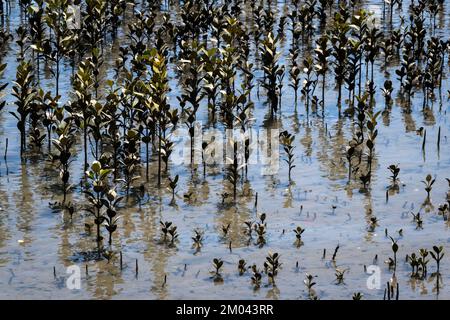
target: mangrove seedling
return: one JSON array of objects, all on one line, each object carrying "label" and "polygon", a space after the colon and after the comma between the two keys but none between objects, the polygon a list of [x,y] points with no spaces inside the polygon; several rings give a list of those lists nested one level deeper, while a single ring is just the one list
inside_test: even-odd
[{"label": "mangrove seedling", "polygon": [[318,76],[322,76],[322,97],[321,101],[322,111],[322,117],[324,116],[325,100],[325,96],[326,76],[328,69],[328,62],[330,55],[331,57],[332,49],[328,45],[328,36],[323,34],[317,41],[317,46],[314,50],[316,63],[314,67],[316,72]]},{"label": "mangrove seedling", "polygon": [[190,238],[194,241],[193,246],[196,250],[200,250],[200,249],[203,245],[203,239],[204,233],[203,231],[198,229],[194,229],[194,237]]},{"label": "mangrove seedling", "polygon": [[385,264],[389,265],[388,266],[388,269],[391,270],[395,268],[395,264],[394,259],[393,260],[390,256],[385,262]]},{"label": "mangrove seedling", "polygon": [[12,94],[16,99],[15,104],[17,108],[16,112],[10,112],[17,120],[17,127],[20,132],[21,143],[20,145],[21,157],[26,148],[26,124],[27,118],[32,109],[37,92],[34,86],[34,81],[33,68],[31,62],[21,61],[17,68],[16,80],[12,89]]},{"label": "mangrove seedling", "polygon": [[366,121],[367,129],[367,133],[368,131],[367,137],[366,144],[369,149],[368,160],[368,168],[369,174],[371,173],[372,169],[372,163],[375,144],[375,141],[378,134],[378,130],[376,129],[377,123],[377,119],[381,112],[379,111],[375,113],[374,113],[370,111],[368,112],[367,113],[367,123]]},{"label": "mangrove seedling", "polygon": [[296,229],[293,230],[296,236],[297,241],[298,240],[301,240],[301,237],[303,233],[306,230],[304,229],[300,226],[297,226]]},{"label": "mangrove seedling", "polygon": [[214,270],[212,271],[211,272],[215,281],[220,281],[222,278],[220,271],[223,265],[223,261],[222,260],[218,258],[214,258],[212,263],[213,265]]},{"label": "mangrove seedling", "polygon": [[160,221],[161,229],[161,230],[163,234],[163,242],[165,243],[169,240],[168,237],[169,235],[170,237],[170,244],[173,245],[177,239],[178,237],[177,228],[176,226],[171,223],[173,222],[165,221],[167,222]]},{"label": "mangrove seedling", "polygon": [[258,223],[254,226],[257,236],[258,236],[256,244],[260,246],[261,248],[266,242],[265,236],[266,232],[266,227],[264,224]]},{"label": "mangrove seedling", "polygon": [[298,247],[300,247],[303,243],[301,238],[303,233],[306,230],[301,227],[302,226],[297,226],[296,229],[293,230],[295,234],[296,238],[295,245]]},{"label": "mangrove seedling", "polygon": [[437,268],[436,275],[440,276],[440,263],[442,259],[444,256],[444,251],[443,253],[444,247],[442,246],[433,246],[433,251],[431,251],[429,252],[433,259],[435,260]]},{"label": "mangrove seedling", "polygon": [[312,58],[308,57],[304,59],[303,64],[303,71],[306,75],[306,77],[303,81],[303,86],[301,90],[301,92],[303,96],[306,100],[306,104],[305,106],[307,115],[309,115],[309,111],[310,101],[314,92],[315,88],[317,84],[317,80],[313,80],[312,74],[314,70],[314,62]]},{"label": "mangrove seedling", "polygon": [[106,197],[101,199],[102,202],[106,209],[105,223],[105,227],[109,234],[109,240],[108,242],[111,247],[112,244],[112,235],[117,229],[117,222],[121,216],[117,216],[117,206],[119,202],[124,198],[117,195],[115,190],[112,189],[107,192]]},{"label": "mangrove seedling", "polygon": [[349,165],[348,176],[348,180],[350,183],[351,178],[352,168],[352,158],[355,152],[355,147],[353,146],[348,146],[346,149],[346,157],[348,161]]},{"label": "mangrove seedling", "polygon": [[237,193],[237,187],[239,183],[240,179],[240,177],[239,170],[245,166],[245,165],[240,163],[240,160],[238,156],[238,142],[233,139],[229,139],[229,143],[233,148],[233,154],[232,158],[227,158],[227,163],[229,163],[229,165],[227,171],[226,179],[232,184],[233,188],[233,195],[234,199],[236,199]]},{"label": "mangrove seedling", "polygon": [[336,280],[337,284],[340,284],[344,282],[344,278],[345,272],[349,271],[347,270],[349,269],[342,269],[336,268],[335,271]]},{"label": "mangrove seedling", "polygon": [[393,85],[391,80],[386,80],[384,83],[384,88],[380,89],[382,90],[382,95],[384,96],[385,100],[386,106],[389,106],[392,100],[391,96],[393,91]]},{"label": "mangrove seedling", "polygon": [[353,294],[352,299],[353,300],[362,300],[363,296],[364,295],[360,292],[357,292]]},{"label": "mangrove seedling", "polygon": [[252,274],[252,278],[251,276],[252,283],[254,286],[254,288],[255,290],[259,288],[261,284],[262,275],[260,271],[258,270],[256,265],[255,264],[251,266]]},{"label": "mangrove seedling", "polygon": [[416,253],[413,252],[411,255],[407,255],[406,260],[410,265],[412,269],[411,278],[420,278],[419,273],[419,268],[420,264],[417,258]]},{"label": "mangrove seedling", "polygon": [[97,242],[99,245],[103,238],[100,231],[100,227],[106,219],[102,212],[103,203],[101,199],[103,199],[108,191],[108,177],[113,170],[106,168],[102,168],[102,164],[98,161],[94,161],[91,166],[91,169],[86,172],[86,175],[88,179],[88,183],[90,188],[84,191],[88,198],[88,200],[93,207],[87,209],[94,217],[94,222],[97,228]]},{"label": "mangrove seedling", "polygon": [[238,267],[239,275],[241,276],[245,273],[247,269],[246,262],[244,259],[240,259],[238,263]]},{"label": "mangrove seedling", "polygon": [[393,262],[394,264],[393,269],[394,267],[394,274],[395,274],[397,263],[397,252],[399,247],[398,246],[397,241],[390,237],[390,238],[392,242],[391,248],[393,252],[394,256]]},{"label": "mangrove seedling", "polygon": [[72,156],[71,149],[75,142],[75,138],[74,134],[75,130],[71,124],[71,119],[67,119],[62,122],[57,130],[59,137],[58,139],[53,139],[53,144],[59,153],[51,155],[52,160],[59,162],[60,175],[63,185],[63,198],[62,205],[64,205],[66,201],[66,197],[68,192],[71,187],[69,184],[69,176],[70,178],[69,166],[72,161],[71,156]]},{"label": "mangrove seedling", "polygon": [[[3,90],[7,87],[8,83],[4,83],[0,82],[0,98],[3,98],[2,93]],[[3,76],[4,71],[6,68],[7,64],[4,64],[0,63],[0,80]],[[0,107],[0,111],[3,109],[6,104],[6,101],[1,101],[0,99]]]},{"label": "mangrove seedling", "polygon": [[425,185],[425,190],[427,193],[427,200],[431,199],[430,198],[430,193],[432,189],[433,184],[434,184],[436,179],[433,179],[431,175],[429,174],[428,174],[425,179],[425,180],[421,182]]},{"label": "mangrove seedling", "polygon": [[169,187],[172,194],[172,203],[175,199],[175,189],[176,189],[179,177],[179,175],[176,175],[175,178],[171,179],[173,178],[168,177],[169,183]]},{"label": "mangrove seedling", "polygon": [[115,181],[120,181],[125,183],[127,197],[129,195],[129,191],[134,181],[140,178],[138,174],[140,165],[139,148],[139,136],[137,131],[133,129],[129,129],[125,135],[125,142],[124,140],[122,151],[120,155],[121,157],[120,163],[122,164],[124,173],[124,179],[118,179]]},{"label": "mangrove seedling", "polygon": [[391,165],[388,168],[392,174],[391,178],[392,180],[392,182],[394,185],[397,181],[398,175],[400,171],[400,169],[398,165],[393,165],[395,164]]},{"label": "mangrove seedling", "polygon": [[294,167],[295,169],[294,160],[294,155],[293,151],[295,147],[293,144],[295,137],[295,136],[291,134],[287,131],[283,131],[280,135],[280,142],[283,147],[285,152],[286,152],[288,158],[284,160],[288,163],[289,167],[288,175],[290,183],[292,181],[291,176],[291,172]]},{"label": "mangrove seedling", "polygon": [[264,213],[263,212],[260,216],[260,222],[255,223],[254,225],[254,229],[258,237],[257,240],[256,244],[260,246],[261,248],[266,242],[265,238],[266,230],[266,226],[267,226],[265,221],[266,217],[266,214]]},{"label": "mangrove seedling", "polygon": [[278,110],[278,97],[280,93],[277,92],[277,77],[285,72],[283,69],[278,63],[279,58],[280,54],[277,49],[278,38],[273,36],[272,32],[269,32],[266,37],[262,42],[260,47],[261,59],[263,66],[264,76],[264,80],[261,85],[267,90],[267,95],[270,108],[270,114],[272,118]]},{"label": "mangrove seedling", "polygon": [[293,88],[294,92],[294,97],[295,105],[297,102],[297,93],[300,86],[300,69],[298,65],[297,58],[298,60],[299,50],[297,49],[290,49],[289,51],[290,53],[291,67],[289,71],[290,81],[289,86]]},{"label": "mangrove seedling", "polygon": [[314,283],[314,278],[317,277],[310,274],[306,273],[306,277],[304,281],[304,283],[308,290],[308,294],[310,298],[313,298],[315,296],[313,288],[316,283],[315,281]]},{"label": "mangrove seedling", "polygon": [[264,267],[268,276],[269,280],[271,284],[275,285],[275,278],[278,273],[279,268],[281,264],[279,262],[279,254],[277,253],[273,253],[269,252],[265,262],[264,263]]},{"label": "mangrove seedling", "polygon": [[427,275],[427,265],[429,261],[427,258],[429,251],[426,249],[421,248],[419,251],[420,257],[418,260],[420,267],[419,269],[422,271],[421,277],[422,279],[426,277]]}]

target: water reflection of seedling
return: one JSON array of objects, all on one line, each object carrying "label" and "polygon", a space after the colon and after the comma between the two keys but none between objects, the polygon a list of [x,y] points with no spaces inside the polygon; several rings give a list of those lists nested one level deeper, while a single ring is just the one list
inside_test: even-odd
[{"label": "water reflection of seedling", "polygon": [[413,217],[413,219],[416,224],[416,229],[423,229],[423,221],[421,217],[420,212],[419,212],[416,214],[415,215],[412,211],[411,213]]},{"label": "water reflection of seedling", "polygon": [[190,202],[193,198],[193,194],[194,196],[193,192],[188,192],[184,194],[183,197],[187,202]]},{"label": "water reflection of seedling", "polygon": [[449,204],[447,203],[443,204],[442,204],[438,206],[438,214],[443,216],[444,220],[444,221],[448,220],[447,212],[449,211]]},{"label": "water reflection of seedling", "polygon": [[116,257],[116,252],[115,252],[111,250],[105,250],[102,254],[107,260],[108,264]]},{"label": "water reflection of seedling", "polygon": [[397,282],[395,285],[395,289],[394,286],[389,282],[387,282],[386,287],[384,291],[384,295],[383,300],[392,300],[395,296],[395,300],[399,300],[399,285]]},{"label": "water reflection of seedling", "polygon": [[363,184],[364,189],[367,189],[367,187],[371,179],[371,173],[370,171],[366,174],[361,174],[360,179]]},{"label": "water reflection of seedling", "polygon": [[369,220],[369,230],[370,232],[374,232],[376,227],[378,226],[378,221],[377,217],[371,217]]},{"label": "water reflection of seedling", "polygon": [[252,221],[246,221],[244,222],[245,230],[244,228],[244,233],[250,237],[252,236],[253,226],[254,225]]},{"label": "water reflection of seedling", "polygon": [[231,225],[229,222],[227,225],[223,225],[221,228],[223,237],[226,238],[228,235],[229,230],[230,230]]}]

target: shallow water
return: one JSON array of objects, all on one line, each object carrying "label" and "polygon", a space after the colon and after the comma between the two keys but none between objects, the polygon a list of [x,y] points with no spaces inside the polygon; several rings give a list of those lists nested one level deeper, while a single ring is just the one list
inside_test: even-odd
[{"label": "shallow water", "polygon": [[[171,204],[170,191],[156,188],[156,178],[144,185],[147,189],[141,200],[132,195],[120,212],[122,217],[114,237],[113,249],[123,254],[124,268],[120,270],[118,256],[112,261],[86,261],[81,253],[95,250],[95,237],[86,233],[84,224],[93,220],[81,207],[87,202],[78,186],[68,197],[78,208],[72,221],[67,216],[51,209],[48,203],[62,200],[57,171],[47,160],[45,153],[21,164],[19,135],[14,118],[6,111],[14,106],[9,104],[0,115],[0,154],[4,153],[6,137],[9,141],[7,160],[0,163],[0,298],[53,299],[216,299],[305,299],[309,297],[303,281],[306,273],[317,275],[315,290],[319,299],[350,299],[353,293],[362,291],[365,299],[383,299],[385,285],[393,273],[384,262],[392,256],[391,241],[385,234],[385,229],[399,241],[397,275],[401,299],[450,299],[450,254],[446,253],[441,264],[442,279],[438,294],[435,279],[415,280],[410,277],[410,265],[404,262],[406,254],[437,245],[443,245],[447,253],[449,248],[449,225],[437,212],[438,204],[446,202],[450,166],[448,101],[446,92],[450,87],[446,78],[443,83],[442,100],[438,98],[425,114],[422,110],[422,93],[416,92],[410,113],[406,113],[397,98],[389,114],[380,118],[372,180],[369,190],[363,191],[359,182],[346,183],[348,172],[344,149],[352,134],[352,121],[347,118],[339,118],[336,105],[337,93],[331,86],[327,86],[325,119],[306,114],[302,101],[294,108],[292,89],[287,86],[288,77],[286,73],[282,102],[282,115],[277,124],[295,135],[295,167],[292,173],[295,184],[289,186],[286,162],[281,161],[279,174],[267,177],[260,174],[261,165],[249,166],[248,181],[242,186],[236,204],[221,199],[225,187],[223,167],[209,168],[204,180],[201,166],[193,173],[189,165],[170,166],[170,174],[181,176],[175,205]],[[251,271],[239,277],[237,266],[239,259],[245,259],[248,265],[255,263],[261,268],[269,251],[280,253],[282,266],[276,280],[276,288],[268,284],[265,275],[260,290],[254,290],[250,280]],[[263,212],[267,214],[267,244],[260,248],[243,233],[244,221],[255,220]],[[393,80],[395,98],[399,87],[395,75],[396,63],[385,72],[379,69],[383,61],[380,57],[375,65],[376,103],[374,110],[384,110],[384,101],[380,89],[387,77]],[[178,227],[179,241],[174,249],[160,244],[160,220],[171,221]],[[381,289],[369,289],[366,284],[369,275],[364,272],[364,266],[372,265],[376,254],[381,272]],[[392,193],[386,203],[386,190],[390,183],[388,165],[399,164],[401,185],[397,194]],[[66,268],[75,264],[81,268],[81,290],[69,290],[65,283],[67,279]],[[268,107],[256,97],[256,87],[253,91],[255,128],[262,128]],[[17,45],[12,41],[10,49],[2,61],[7,62],[6,81],[14,81]],[[438,35],[448,39],[450,4],[445,4],[438,18]],[[80,140],[76,159],[71,166],[71,182],[78,185],[82,176],[83,158]],[[437,178],[431,194],[433,207],[421,208],[427,196],[422,182],[428,173]],[[213,258],[223,258],[223,283],[216,283],[210,278]],[[201,251],[196,254],[191,241],[195,227],[203,229],[206,235]],[[112,66],[122,36],[105,56],[105,74],[112,77]],[[69,99],[71,70],[67,65],[60,85],[63,101]],[[343,284],[336,284],[332,253],[339,243],[336,267],[347,270]],[[177,75],[171,71],[171,104],[176,107],[179,87]],[[365,1],[364,6],[374,12],[379,22],[382,17],[382,1]],[[14,3],[8,25],[13,31],[20,22],[19,6]],[[299,225],[306,229],[302,237],[303,245],[298,249],[294,244],[295,236],[292,230]],[[424,230],[417,230],[410,212],[423,213]],[[422,153],[422,137],[415,132],[421,127],[427,130],[427,145]],[[395,14],[394,26],[398,26],[400,13],[406,14],[409,2],[404,0],[403,11]],[[373,232],[367,227],[372,216],[377,216],[378,225]],[[228,239],[222,239],[221,227],[231,223]],[[282,64],[288,52],[290,31],[284,42]],[[200,109],[198,119],[207,123],[205,108]],[[13,100],[10,84],[5,98],[10,104]],[[434,262],[430,257],[429,275],[437,270]],[[158,163],[152,160],[151,171],[155,178]],[[439,126],[441,130],[440,151],[436,143]],[[182,195],[193,192],[192,200],[188,201]],[[43,82],[51,89],[53,81],[48,79]],[[136,258],[139,265],[139,273],[134,272]],[[258,196],[257,208],[253,205],[257,192]],[[446,58],[445,74],[450,70]],[[259,69],[254,75],[259,78],[262,74]],[[333,79],[329,71],[328,84]],[[325,248],[327,257],[321,258]],[[284,10],[281,2],[277,9]]]}]

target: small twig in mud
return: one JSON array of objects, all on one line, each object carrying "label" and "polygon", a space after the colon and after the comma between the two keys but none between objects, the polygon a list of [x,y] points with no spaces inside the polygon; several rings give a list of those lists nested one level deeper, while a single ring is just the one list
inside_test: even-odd
[{"label": "small twig in mud", "polygon": [[122,251],[120,251],[120,270],[124,269],[123,268],[123,260]]},{"label": "small twig in mud", "polygon": [[441,129],[440,125],[438,131],[437,145],[438,153],[440,149],[441,131]]},{"label": "small twig in mud", "polygon": [[338,244],[334,251],[332,258],[332,261],[335,261],[336,260],[336,256],[340,246],[338,245],[340,244]]},{"label": "small twig in mud", "polygon": [[7,157],[8,147],[8,138],[6,138],[6,143],[5,148],[4,159],[6,162]]},{"label": "small twig in mud", "polygon": [[137,277],[139,269],[138,266],[138,259],[136,259],[135,262],[135,274]]}]

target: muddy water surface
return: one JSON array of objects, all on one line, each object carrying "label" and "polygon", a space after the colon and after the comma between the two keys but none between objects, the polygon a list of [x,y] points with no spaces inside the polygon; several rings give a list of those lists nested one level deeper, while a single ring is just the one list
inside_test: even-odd
[{"label": "muddy water surface", "polygon": [[[19,135],[14,118],[5,111],[0,114],[0,153],[4,152],[7,137],[9,141],[7,160],[0,163],[0,298],[55,299],[290,299],[305,299],[309,296],[303,282],[306,272],[317,276],[315,290],[319,299],[351,299],[354,292],[362,292],[365,299],[382,299],[386,283],[394,274],[383,261],[393,256],[390,239],[385,236],[385,228],[399,243],[397,275],[401,299],[450,299],[450,226],[437,212],[438,205],[446,201],[449,185],[445,178],[450,178],[449,125],[447,91],[450,86],[444,79],[442,95],[423,113],[421,92],[414,96],[411,112],[405,112],[399,100],[380,118],[372,180],[369,190],[363,190],[359,182],[347,182],[348,171],[344,148],[352,136],[353,125],[350,119],[338,117],[336,103],[337,92],[330,86],[326,92],[326,111],[324,119],[306,113],[302,101],[295,108],[293,94],[286,76],[282,102],[282,115],[274,126],[295,134],[295,168],[292,173],[294,183],[289,185],[286,162],[280,162],[280,171],[274,176],[262,176],[260,164],[251,166],[236,203],[221,198],[227,187],[222,166],[210,167],[204,180],[201,165],[194,171],[189,165],[171,166],[171,176],[180,175],[180,180],[175,204],[171,202],[171,193],[163,188],[157,189],[155,180],[145,183],[146,190],[143,194],[135,193],[123,204],[118,230],[114,235],[113,248],[117,256],[109,262],[89,259],[89,253],[95,249],[95,238],[86,231],[84,223],[92,223],[91,217],[81,208],[87,203],[78,186],[69,197],[77,209],[72,220],[65,214],[52,210],[49,203],[61,200],[58,173],[44,154],[29,158],[24,164],[19,161]],[[436,278],[429,277],[425,280],[412,279],[410,267],[405,261],[405,256],[422,248],[430,249],[435,245],[443,245],[447,252],[441,264],[440,291],[436,290]],[[251,271],[239,277],[237,266],[239,259],[245,259],[248,265],[255,263],[261,268],[269,251],[279,253],[282,265],[276,280],[276,286],[268,285],[266,276],[260,289],[254,290],[250,280]],[[262,248],[244,234],[244,221],[256,221],[262,212],[267,214],[267,242]],[[380,89],[387,78],[395,80],[395,66],[381,71],[382,57],[375,65],[375,82],[377,89],[375,110],[384,110],[384,101]],[[178,228],[179,241],[174,248],[160,244],[160,220],[173,222]],[[81,290],[68,290],[66,268],[75,264],[81,268]],[[255,88],[253,93],[255,104],[253,115],[256,120],[253,126],[256,130],[263,128],[267,108],[257,96]],[[374,264],[380,267],[381,289],[368,289],[365,267]],[[111,66],[124,39],[120,37],[105,56],[104,76],[112,78]],[[438,35],[448,39],[450,5],[446,3],[438,19]],[[80,185],[83,159],[80,140],[77,156],[71,167],[72,184]],[[8,62],[6,81],[14,81],[17,45],[12,43],[4,61]],[[399,189],[389,191],[389,198],[386,202],[386,191],[390,184],[390,173],[387,166],[397,164],[401,167]],[[213,282],[211,276],[213,258],[223,258],[223,282]],[[63,100],[69,99],[71,68],[67,64],[60,84]],[[437,178],[431,194],[431,203],[425,203],[426,193],[422,182],[428,173]],[[193,230],[197,228],[204,230],[204,244],[199,252],[192,248]],[[373,12],[381,24],[383,1],[365,1],[364,6]],[[178,78],[171,63],[171,104],[177,106]],[[19,6],[13,3],[12,12],[8,20],[9,28],[13,31],[20,22]],[[423,217],[423,229],[418,231],[410,213],[421,210]],[[300,247],[296,246],[293,229],[298,226],[305,228]],[[336,284],[335,267],[348,270],[342,284]],[[404,1],[403,10],[394,15],[394,26],[398,26],[400,14],[406,15],[409,1]],[[282,63],[286,61],[290,40],[290,32],[283,44]],[[422,149],[423,137],[416,132],[421,126],[427,130],[427,142],[424,153]],[[10,83],[5,98],[9,108],[13,109]],[[207,126],[207,116],[203,107],[198,118]],[[229,224],[229,236],[222,238],[222,227]],[[430,258],[429,274],[436,271],[435,262]],[[337,244],[339,248],[335,263],[330,260]],[[441,130],[440,151],[436,144],[439,126]],[[377,217],[377,227],[370,229],[370,220]],[[151,163],[151,173],[157,173],[157,161]],[[123,271],[119,266],[119,250],[123,256]],[[394,81],[394,98],[399,90],[398,81]],[[51,90],[53,81],[49,79],[44,81]],[[287,8],[279,3],[278,14]],[[136,259],[140,267],[137,275],[135,269]],[[259,201],[255,209],[255,194]],[[190,200],[183,196],[192,193]],[[261,70],[254,74],[260,78]]]}]

